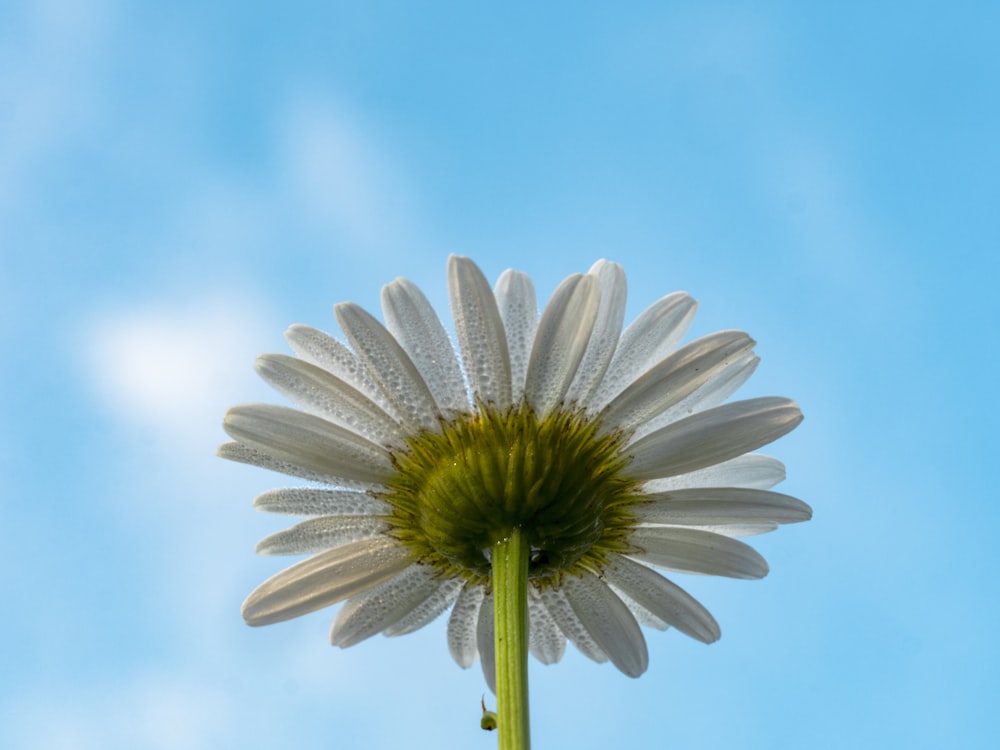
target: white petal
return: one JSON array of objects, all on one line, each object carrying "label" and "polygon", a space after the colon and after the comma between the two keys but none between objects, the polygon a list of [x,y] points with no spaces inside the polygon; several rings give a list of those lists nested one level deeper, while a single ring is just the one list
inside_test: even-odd
[{"label": "white petal", "polygon": [[768,572],[767,562],[754,549],[743,543],[721,535],[694,529],[649,526],[636,528],[629,536],[629,542],[641,551],[630,553],[630,556],[656,566],[684,572],[739,578],[763,578]]},{"label": "white petal", "polygon": [[772,457],[761,454],[750,453],[699,470],[665,478],[652,480],[644,485],[644,490],[651,493],[670,490],[700,487],[721,487],[728,486],[761,489],[768,489],[785,480],[785,468],[782,462]]},{"label": "white petal", "polygon": [[462,581],[458,578],[451,578],[437,581],[437,586],[428,597],[408,614],[383,632],[388,636],[396,636],[411,633],[425,626],[434,620],[454,603],[462,586]]},{"label": "white petal", "polygon": [[501,410],[511,404],[511,369],[506,335],[494,295],[481,271],[470,259],[453,255],[448,258],[448,283],[455,328],[467,375],[475,400],[491,403]]},{"label": "white petal", "polygon": [[539,598],[563,634],[586,656],[596,662],[601,663],[608,661],[608,657],[591,635],[575,613],[562,589],[549,588],[542,591]]},{"label": "white petal", "polygon": [[387,397],[394,405],[404,426],[411,431],[419,429],[438,430],[440,413],[431,393],[416,367],[396,340],[377,320],[361,307],[352,303],[339,303],[334,307],[337,319],[360,359],[373,375]]},{"label": "white petal", "polygon": [[579,620],[617,668],[629,677],[637,677],[644,673],[648,666],[648,654],[645,640],[634,617],[627,607],[608,586],[590,573],[577,576],[564,576],[562,587],[570,604]]},{"label": "white petal", "polygon": [[447,633],[449,652],[456,663],[464,669],[469,668],[476,660],[478,653],[476,636],[479,618],[479,612],[486,591],[482,585],[474,584],[466,584],[459,594],[448,622]]},{"label": "white petal", "polygon": [[300,358],[320,367],[353,386],[375,403],[385,412],[399,420],[399,414],[369,371],[345,344],[326,333],[314,328],[300,324],[291,326],[285,333],[285,338],[293,352]]},{"label": "white petal", "polygon": [[526,274],[508,269],[499,278],[495,287],[495,294],[499,311],[506,333],[511,370],[512,388],[512,398],[515,403],[522,399],[528,363],[537,329],[539,315],[534,287],[530,279]]},{"label": "white petal", "polygon": [[318,417],[284,407],[264,404],[253,404],[233,407],[226,414],[223,427],[230,436],[279,460],[316,472],[360,481],[383,482],[392,476],[394,471],[388,452],[381,447],[346,429]]},{"label": "white petal", "polygon": [[447,413],[469,412],[469,402],[462,373],[457,360],[455,350],[440,320],[430,304],[417,286],[401,278],[383,287],[381,296],[383,312],[388,330],[400,343],[425,381],[440,409]]},{"label": "white petal", "polygon": [[722,331],[701,338],[676,351],[644,374],[629,386],[605,408],[601,415],[607,429],[631,431],[683,400],[753,348],[754,342],[746,333],[739,331]]},{"label": "white petal", "polygon": [[370,516],[323,516],[303,522],[283,531],[270,535],[259,542],[255,550],[258,554],[271,555],[296,554],[311,554],[363,539],[372,539],[384,534],[388,527],[383,520]]},{"label": "white petal", "polygon": [[795,428],[802,420],[802,415],[794,401],[782,398],[768,397],[730,403],[704,411],[669,425],[638,440],[627,449],[634,456],[627,473],[638,479],[651,479],[685,473],[730,459],[756,449],[775,440]]},{"label": "white petal", "polygon": [[398,422],[354,387],[326,370],[303,360],[279,354],[265,354],[257,358],[256,369],[263,379],[301,408],[313,414],[345,427],[381,445],[398,444],[401,438]]},{"label": "white petal", "polygon": [[685,526],[685,528],[691,528],[709,532],[733,538],[736,538],[759,535],[775,531],[778,527],[778,523],[746,524],[736,524],[732,523],[723,525],[705,525]]},{"label": "white petal", "polygon": [[314,556],[292,566],[272,577],[256,588],[243,604],[242,613],[247,623],[254,626],[265,625],[290,619],[328,606],[365,591],[392,577],[413,563],[412,553],[394,540],[384,537],[371,540],[364,540],[345,545]]},{"label": "white petal", "polygon": [[629,609],[640,626],[652,628],[657,630],[664,631],[669,628],[669,624],[660,618],[654,615],[646,608],[640,605],[620,589],[612,587],[616,594]]},{"label": "white petal", "polygon": [[539,598],[537,593],[533,588],[529,588],[528,606],[529,616],[529,650],[542,664],[554,664],[561,660],[564,654],[566,645],[566,639]]},{"label": "white petal", "polygon": [[625,311],[627,288],[626,278],[622,267],[616,263],[601,260],[593,265],[588,274],[598,280],[600,289],[600,300],[596,319],[591,337],[585,353],[579,365],[574,379],[566,395],[566,401],[587,405],[605,375],[615,351],[621,334]]},{"label": "white petal", "polygon": [[382,491],[386,488],[381,484],[357,480],[309,469],[277,458],[265,452],[239,442],[232,442],[221,445],[217,452],[218,457],[237,462],[251,465],[307,480],[338,487],[372,491]]},{"label": "white petal", "polygon": [[653,570],[620,556],[616,556],[604,569],[604,575],[608,583],[667,623],[689,636],[705,643],[712,643],[720,637],[720,630],[717,622],[703,606],[685,591]]},{"label": "white petal", "polygon": [[494,601],[492,593],[486,593],[480,608],[477,627],[477,646],[480,657],[481,665],[485,680],[491,691],[496,694],[495,638]]},{"label": "white petal", "polygon": [[592,333],[600,300],[600,288],[595,278],[590,276],[576,275],[568,278],[555,290],[540,320],[526,375],[525,399],[539,414],[544,415],[561,404],[576,373]]},{"label": "white petal", "polygon": [[331,629],[330,638],[332,644],[344,648],[354,645],[390,627],[423,603],[439,585],[432,568],[426,565],[415,564],[408,567],[393,578],[362,594],[350,598],[339,611]]},{"label": "white petal", "polygon": [[261,511],[294,515],[310,516],[331,515],[387,515],[392,512],[392,507],[384,501],[368,493],[352,491],[308,488],[281,488],[262,493],[253,502],[254,507]]},{"label": "white petal", "polygon": [[676,348],[694,317],[698,304],[684,292],[676,292],[661,299],[649,307],[626,328],[622,335],[606,374],[591,400],[592,410],[600,410],[640,375]]},{"label": "white petal", "polygon": [[669,424],[720,404],[739,389],[754,372],[760,361],[756,355],[750,352],[732,362],[689,395],[657,416],[637,427],[631,438],[634,441]]},{"label": "white petal", "polygon": [[735,524],[733,525],[794,523],[810,520],[812,513],[811,508],[803,502],[791,496],[773,492],[751,489],[725,487],[680,490],[658,493],[646,498],[649,502],[637,505],[631,510],[640,523],[701,526]]}]

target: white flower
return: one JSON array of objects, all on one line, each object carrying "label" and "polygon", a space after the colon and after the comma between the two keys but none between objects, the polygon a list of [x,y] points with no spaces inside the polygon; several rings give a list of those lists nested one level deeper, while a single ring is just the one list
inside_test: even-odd
[{"label": "white flower", "polygon": [[723,403],[757,367],[752,338],[740,331],[719,331],[678,348],[697,306],[686,293],[670,294],[649,307],[622,333],[626,284],[621,266],[603,261],[561,283],[540,317],[528,276],[507,270],[492,291],[475,263],[454,255],[448,262],[448,282],[460,358],[425,296],[404,278],[391,282],[381,292],[385,326],[352,302],[334,308],[347,344],[313,328],[295,325],[285,335],[296,356],[262,355],[256,366],[262,377],[302,410],[259,404],[233,407],[225,417],[225,429],[235,441],[221,446],[220,455],[325,485],[268,491],[254,501],[258,509],[312,518],[259,542],[260,554],[312,554],[259,586],[242,606],[251,626],[283,621],[345,600],[330,632],[333,644],[348,647],[375,634],[400,635],[422,627],[450,608],[447,636],[451,656],[464,668],[481,656],[486,679],[493,684],[493,617],[489,549],[498,536],[516,525],[531,543],[528,607],[530,651],[545,664],[560,660],[568,638],[591,660],[611,662],[630,677],[644,673],[649,659],[639,624],[661,629],[671,626],[707,644],[719,638],[719,626],[704,606],[653,569],[751,579],[767,575],[767,563],[738,538],[810,518],[810,507],[795,498],[768,491],[785,477],[779,460],[751,452],[792,430],[802,419],[795,402],[777,397]]}]

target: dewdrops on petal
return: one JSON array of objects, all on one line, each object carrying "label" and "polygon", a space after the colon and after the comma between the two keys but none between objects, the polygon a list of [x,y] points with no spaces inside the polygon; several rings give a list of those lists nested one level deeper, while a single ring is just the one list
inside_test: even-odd
[{"label": "dewdrops on petal", "polygon": [[675,629],[707,644],[719,638],[719,626],[704,606],[655,569],[740,578],[766,576],[768,563],[742,539],[811,517],[807,504],[770,489],[785,477],[780,461],[754,452],[795,428],[803,417],[794,402],[780,397],[727,401],[758,365],[753,339],[741,331],[723,331],[680,345],[697,305],[686,293],[672,293],[647,308],[623,332],[626,284],[622,267],[604,260],[562,282],[539,314],[533,283],[521,272],[505,271],[492,288],[473,261],[452,255],[446,271],[457,347],[419,288],[401,278],[382,289],[384,325],[358,305],[343,302],[334,307],[344,340],[307,326],[295,325],[285,334],[294,355],[268,354],[257,359],[258,373],[295,406],[245,405],[230,409],[223,425],[235,442],[221,446],[220,456],[309,480],[314,486],[270,490],[254,501],[259,510],[307,517],[303,521],[258,543],[258,553],[312,555],[263,582],[245,601],[242,614],[251,626],[279,622],[344,601],[330,633],[332,644],[348,647],[376,634],[399,635],[417,630],[450,609],[446,640],[453,659],[464,668],[480,659],[489,684],[495,678],[490,548],[516,528],[530,544],[528,604],[530,653],[546,664],[561,660],[568,640],[594,661],[610,661],[625,674],[638,677],[649,665],[642,627]]}]

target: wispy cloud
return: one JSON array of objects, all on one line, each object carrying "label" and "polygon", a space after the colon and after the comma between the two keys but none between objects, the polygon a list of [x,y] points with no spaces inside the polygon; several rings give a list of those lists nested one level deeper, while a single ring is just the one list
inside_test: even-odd
[{"label": "wispy cloud", "polygon": [[5,12],[15,31],[6,29],[3,51],[0,55],[0,181],[0,221],[5,209],[9,209],[39,160],[56,157],[79,130],[92,120],[97,111],[96,81],[95,72],[101,63],[110,21],[105,3],[99,1],[44,0],[17,6],[17,10]]},{"label": "wispy cloud", "polygon": [[194,675],[150,674],[105,690],[98,684],[63,695],[58,686],[50,686],[45,695],[23,694],[11,706],[4,717],[5,729],[2,734],[13,748],[45,748],[49,750],[107,750],[111,748],[148,748],[152,750],[196,750],[226,746],[233,715],[231,700],[224,692],[207,686]]},{"label": "wispy cloud", "polygon": [[405,241],[414,221],[414,196],[407,186],[403,171],[389,153],[383,138],[379,137],[374,126],[359,114],[325,96],[309,94],[293,97],[280,118],[278,151],[279,169],[289,199],[303,210],[312,222],[351,243],[372,251],[383,251]]}]

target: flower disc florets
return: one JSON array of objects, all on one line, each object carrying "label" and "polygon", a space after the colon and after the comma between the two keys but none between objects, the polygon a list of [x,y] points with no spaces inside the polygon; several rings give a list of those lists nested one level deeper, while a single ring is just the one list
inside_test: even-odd
[{"label": "flower disc florets", "polygon": [[394,458],[397,472],[384,499],[395,508],[390,520],[394,535],[418,554],[423,562],[470,580],[487,579],[490,571],[489,549],[514,528],[521,528],[532,548],[529,575],[537,587],[555,581],[560,574],[584,567],[599,571],[602,555],[627,549],[626,538],[635,521],[629,510],[640,498],[638,483],[623,474],[629,458],[622,451],[626,436],[619,433],[601,434],[598,423],[578,410],[557,410],[541,418],[529,406],[521,405],[500,411],[487,405],[470,415],[464,415],[443,424],[440,432],[424,432],[407,440],[407,450]]}]

